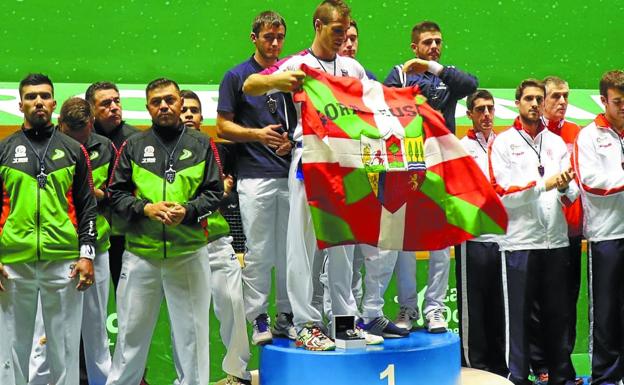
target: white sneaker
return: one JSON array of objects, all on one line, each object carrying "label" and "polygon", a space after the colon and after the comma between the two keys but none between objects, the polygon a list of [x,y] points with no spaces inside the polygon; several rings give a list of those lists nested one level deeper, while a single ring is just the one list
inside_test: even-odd
[{"label": "white sneaker", "polygon": [[253,322],[252,344],[257,345],[262,345],[267,344],[272,342],[273,337],[271,331],[269,327],[270,319],[266,313],[262,313]]},{"label": "white sneaker", "polygon": [[448,325],[445,318],[444,313],[444,308],[437,308],[436,309],[429,311],[425,316],[427,327],[429,333],[443,333],[447,332]]},{"label": "white sneaker", "polygon": [[367,332],[361,328],[357,326],[356,325],[356,330],[360,337],[364,338],[366,342],[366,345],[378,345],[383,343],[384,341],[384,337],[373,334]]},{"label": "white sneaker", "polygon": [[401,306],[400,311],[395,319],[394,323],[397,327],[402,328],[407,330],[411,330],[414,328],[414,324],[419,318],[419,314],[418,310],[410,307],[405,306]]}]

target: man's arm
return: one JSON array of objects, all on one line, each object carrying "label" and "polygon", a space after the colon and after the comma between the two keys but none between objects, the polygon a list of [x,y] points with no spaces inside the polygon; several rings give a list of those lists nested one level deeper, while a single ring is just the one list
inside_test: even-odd
[{"label": "man's arm", "polygon": [[138,199],[132,194],[136,187],[132,179],[132,167],[130,155],[130,151],[127,140],[122,145],[122,146],[112,171],[112,175],[108,190],[111,204],[116,213],[129,222],[137,220],[143,217],[145,206],[150,202],[145,199]]},{"label": "man's arm", "polygon": [[262,95],[275,90],[286,92],[293,92],[300,88],[303,81],[306,75],[303,71],[298,70],[296,71],[289,71],[277,72],[270,74],[251,74],[245,81],[242,88],[243,92],[249,95],[256,96]]},{"label": "man's arm", "polygon": [[73,201],[75,206],[77,218],[77,227],[80,249],[80,256],[92,259],[95,257],[95,244],[97,237],[96,223],[97,211],[97,203],[93,191],[93,184],[88,155],[87,150],[81,145],[77,159],[72,189]]},{"label": "man's arm", "polygon": [[223,197],[223,183],[219,175],[219,169],[213,152],[207,138],[205,144],[208,149],[206,157],[204,176],[202,183],[199,187],[196,197],[183,204],[185,211],[182,221],[183,224],[193,224],[198,222],[205,217],[216,211]]},{"label": "man's arm", "polygon": [[284,140],[283,135],[278,132],[282,130],[281,125],[277,124],[268,125],[262,128],[249,128],[238,125],[233,121],[234,117],[234,114],[230,112],[218,112],[217,119],[217,132],[219,137],[236,142],[259,142],[271,148],[276,148],[283,144]]},{"label": "man's arm", "polygon": [[477,90],[478,85],[478,81],[476,77],[468,73],[462,71],[454,67],[447,67],[449,66],[443,68],[440,74],[438,75],[443,82],[448,86],[455,98],[460,99],[472,94]]}]

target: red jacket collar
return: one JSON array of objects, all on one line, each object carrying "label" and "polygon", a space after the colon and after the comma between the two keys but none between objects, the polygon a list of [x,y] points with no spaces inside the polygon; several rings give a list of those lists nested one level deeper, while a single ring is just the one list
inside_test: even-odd
[{"label": "red jacket collar", "polygon": [[604,113],[600,114],[598,114],[594,120],[594,124],[595,123],[597,127],[606,128],[611,130],[618,134],[620,138],[624,138],[624,132],[619,132],[611,127],[611,125],[607,119]]}]

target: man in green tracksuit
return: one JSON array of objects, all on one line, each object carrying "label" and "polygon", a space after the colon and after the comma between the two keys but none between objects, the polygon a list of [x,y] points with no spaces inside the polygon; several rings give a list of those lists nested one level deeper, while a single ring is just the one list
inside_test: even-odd
[{"label": "man in green tracksuit", "polygon": [[117,294],[118,336],[111,371],[107,381],[108,385],[138,384],[141,378],[163,295],[167,302],[175,352],[174,358],[180,383],[206,385],[209,381],[209,339],[210,273],[205,228],[206,218],[217,209],[223,195],[223,187],[208,136],[187,128],[179,121],[183,101],[177,83],[168,79],[155,79],[146,88],[147,108],[152,118],[152,128],[132,136],[123,144],[115,166],[109,190],[114,210],[127,220],[126,244]]},{"label": "man in green tracksuit", "polygon": [[83,296],[81,292],[93,284],[93,260],[95,253],[97,211],[86,150],[78,143],[56,129],[50,121],[55,105],[53,84],[47,76],[40,74],[30,74],[20,82],[20,110],[25,114],[22,129],[0,142],[0,172],[2,203],[0,214],[0,360],[0,383],[4,385],[27,384],[29,372],[28,366],[33,336],[38,297],[40,297],[47,344],[47,356],[50,366],[50,382],[59,385],[74,385],[78,383],[79,346]]}]

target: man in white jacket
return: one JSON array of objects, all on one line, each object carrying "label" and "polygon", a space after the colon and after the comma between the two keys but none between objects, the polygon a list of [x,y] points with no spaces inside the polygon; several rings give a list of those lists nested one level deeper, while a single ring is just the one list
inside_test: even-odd
[{"label": "man in white jacket", "polygon": [[624,333],[623,325],[622,306],[624,299],[624,284],[622,278],[624,271],[624,210],[624,138],[624,71],[618,70],[605,73],[600,82],[600,97],[606,112],[598,115],[593,122],[579,133],[574,149],[576,168],[582,188],[583,200],[583,209],[585,217],[584,234],[589,243],[589,256],[588,261],[591,329],[590,334],[592,373],[592,384],[618,384],[624,375],[622,334]]},{"label": "man in white jacket", "polygon": [[[504,376],[508,374],[504,353],[504,317],[501,275],[501,261],[499,247],[497,242],[500,236],[492,234],[486,234],[455,247],[456,264],[455,269],[458,292],[459,329],[462,343],[462,366],[485,370]],[[496,136],[493,130],[495,109],[494,97],[489,91],[481,89],[468,96],[466,103],[468,116],[472,122],[472,127],[460,141],[463,147],[475,161],[483,173],[489,178],[489,164],[488,151]]]},{"label": "man in white jacket", "polygon": [[574,385],[575,374],[570,357],[570,351],[562,347],[569,335],[567,325],[570,321],[569,307],[561,299],[567,297],[569,290],[569,266],[567,226],[562,207],[570,204],[577,198],[579,191],[574,179],[566,144],[560,137],[546,129],[541,119],[545,93],[545,86],[539,80],[526,79],[516,89],[516,105],[519,111],[519,116],[511,127],[497,136],[490,149],[490,179],[507,210],[509,221],[506,235],[501,238],[499,243],[502,253],[502,270],[506,328],[506,358],[510,373],[509,379],[515,384],[529,384],[528,321],[532,303],[537,300],[542,310],[541,318],[546,337],[544,343],[551,385]]}]

